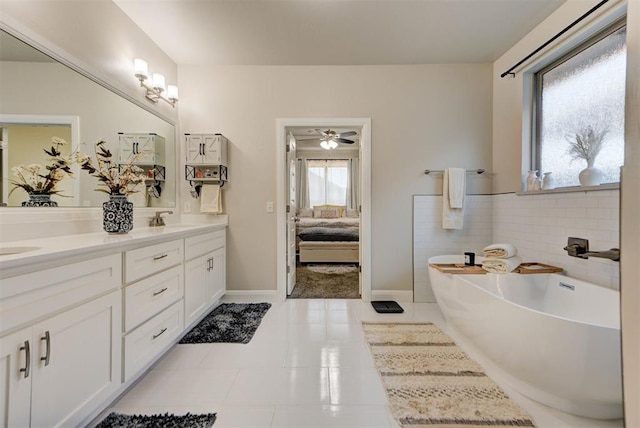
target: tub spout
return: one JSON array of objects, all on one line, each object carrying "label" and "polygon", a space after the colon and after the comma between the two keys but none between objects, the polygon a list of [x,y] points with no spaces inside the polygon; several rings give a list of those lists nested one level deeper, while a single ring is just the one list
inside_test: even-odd
[{"label": "tub spout", "polygon": [[620,261],[620,250],[617,248],[613,248],[606,251],[588,251],[579,255],[579,257],[587,259],[590,257],[605,258],[609,259],[613,261]]}]

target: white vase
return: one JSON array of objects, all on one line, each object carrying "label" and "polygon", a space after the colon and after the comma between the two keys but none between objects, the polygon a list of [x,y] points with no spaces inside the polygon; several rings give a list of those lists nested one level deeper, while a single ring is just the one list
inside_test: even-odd
[{"label": "white vase", "polygon": [[543,174],[544,176],[542,182],[542,189],[545,190],[550,190],[555,188],[554,181],[553,177],[551,172],[547,172]]},{"label": "white vase", "polygon": [[588,160],[588,166],[583,170],[579,173],[579,179],[581,186],[597,186],[601,184],[603,178],[603,174],[601,170],[593,166],[594,164],[594,160]]},{"label": "white vase", "polygon": [[539,186],[537,190],[536,188],[536,184],[538,184],[537,170],[530,170],[526,179],[526,191],[530,191],[539,190]]}]

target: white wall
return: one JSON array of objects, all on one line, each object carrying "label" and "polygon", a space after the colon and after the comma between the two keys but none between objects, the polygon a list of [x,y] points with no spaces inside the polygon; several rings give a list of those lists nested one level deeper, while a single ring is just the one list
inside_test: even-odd
[{"label": "white wall", "polygon": [[[275,128],[277,118],[369,117],[372,121],[372,290],[412,290],[412,194],[435,193],[442,183],[424,175],[423,170],[455,166],[491,169],[491,66],[487,64],[457,65],[323,67],[247,67],[181,66],[179,83],[181,94],[180,120],[182,132],[220,132],[230,139],[230,180],[224,189],[225,207],[230,219],[228,235],[228,287],[233,290],[276,290],[276,215],[265,213],[265,202],[276,199]],[[490,181],[485,179],[477,189],[470,188],[470,192],[490,192]]]},{"label": "white wall", "polygon": [[[493,204],[491,195],[467,195],[465,199],[464,226],[462,230],[446,230],[442,228],[442,195],[415,195],[414,200],[413,228],[414,302],[435,302],[428,275],[428,258],[439,255],[460,254],[470,251],[480,255],[483,248],[492,242],[492,218]],[[473,175],[467,177],[467,183],[480,179],[481,176]]]},{"label": "white wall", "polygon": [[631,0],[628,6],[627,39],[627,85],[625,131],[626,135],[625,154],[625,163],[623,175],[621,218],[621,227],[623,232],[621,238],[621,263],[622,277],[621,294],[623,360],[623,367],[626,427],[640,427],[640,353],[640,262],[640,225],[638,221],[640,217],[640,193],[638,189],[640,182],[640,36],[640,0]]}]

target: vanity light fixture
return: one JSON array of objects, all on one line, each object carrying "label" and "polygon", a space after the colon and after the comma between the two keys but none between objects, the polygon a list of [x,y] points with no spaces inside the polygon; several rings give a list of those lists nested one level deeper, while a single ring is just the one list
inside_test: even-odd
[{"label": "vanity light fixture", "polygon": [[[140,81],[140,85],[146,90],[146,98],[157,104],[160,98],[174,107],[178,99],[178,88],[174,85],[166,85],[164,75],[154,72],[150,80],[147,61],[137,58],[134,61],[134,76]],[[166,96],[163,94],[166,90]],[[145,82],[149,79],[149,83]]]}]

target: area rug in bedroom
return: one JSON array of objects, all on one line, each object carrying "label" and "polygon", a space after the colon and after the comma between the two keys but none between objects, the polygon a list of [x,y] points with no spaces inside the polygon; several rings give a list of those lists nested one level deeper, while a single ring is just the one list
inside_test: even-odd
[{"label": "area rug in bedroom", "polygon": [[271,303],[225,303],[218,306],[207,315],[180,340],[179,344],[212,343],[248,343],[251,339],[261,322],[264,315],[271,306]]},{"label": "area rug in bedroom", "polygon": [[392,413],[402,427],[474,427],[478,426],[487,427],[509,426],[534,427],[533,421],[526,411],[508,397],[502,389],[485,374],[481,366],[460,350],[451,338],[432,323],[401,324],[395,323],[362,323],[363,329],[386,393]]},{"label": "area rug in bedroom", "polygon": [[111,413],[96,426],[96,428],[147,428],[170,427],[208,428],[212,427],[216,419],[216,413],[206,414],[194,414],[178,415],[169,414],[143,415],[128,415],[115,413]]},{"label": "area rug in bedroom", "polygon": [[299,265],[296,270],[296,284],[289,298],[327,298],[360,299],[359,288],[359,277],[358,266],[341,264],[309,264],[307,265]]}]

